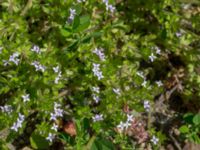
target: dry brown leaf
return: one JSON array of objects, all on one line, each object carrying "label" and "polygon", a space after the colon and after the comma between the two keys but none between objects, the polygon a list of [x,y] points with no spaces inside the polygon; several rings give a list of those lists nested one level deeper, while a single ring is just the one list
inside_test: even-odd
[{"label": "dry brown leaf", "polygon": [[77,132],[76,131],[76,127],[74,122],[70,121],[66,123],[63,127],[64,132],[65,132],[71,136],[76,136]]},{"label": "dry brown leaf", "polygon": [[200,150],[200,144],[188,143],[187,142],[183,148],[183,150]]}]

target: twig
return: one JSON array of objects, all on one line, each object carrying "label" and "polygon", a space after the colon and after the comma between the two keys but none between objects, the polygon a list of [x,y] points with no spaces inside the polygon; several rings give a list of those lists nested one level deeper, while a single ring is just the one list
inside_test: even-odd
[{"label": "twig", "polygon": [[174,143],[174,144],[178,150],[182,150],[182,149],[179,143],[178,142],[173,136],[170,130],[169,136],[172,140]]}]

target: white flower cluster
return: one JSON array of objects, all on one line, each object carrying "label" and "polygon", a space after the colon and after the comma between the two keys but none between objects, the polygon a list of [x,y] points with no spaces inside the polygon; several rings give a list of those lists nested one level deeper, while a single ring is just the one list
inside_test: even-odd
[{"label": "white flower cluster", "polygon": [[30,101],[30,95],[28,94],[24,94],[26,95],[22,95],[23,101],[24,102]]},{"label": "white flower cluster", "polygon": [[124,131],[125,128],[127,130],[130,125],[131,127],[131,122],[132,122],[134,118],[133,119],[133,115],[131,115],[127,114],[127,118],[126,122],[122,122],[122,120],[120,123],[117,127],[120,132]]},{"label": "white flower cluster", "polygon": [[69,19],[73,21],[76,14],[76,10],[75,9],[71,9],[70,7],[70,14]]},{"label": "white flower cluster", "polygon": [[114,13],[115,9],[115,7],[113,5],[109,4],[108,0],[102,0],[103,2],[106,6],[106,10],[112,12],[110,13]]},{"label": "white flower cluster", "polygon": [[[161,49],[159,47],[155,46],[153,49],[157,52],[154,52],[159,55],[161,54]],[[158,57],[156,56],[155,56],[153,52],[152,52],[150,56],[149,57],[150,61],[152,62]]]},{"label": "white flower cluster", "polygon": [[39,54],[41,53],[39,46],[35,45],[34,45],[32,49],[31,50],[31,51],[35,52]]},{"label": "white flower cluster", "polygon": [[150,109],[150,106],[149,101],[145,100],[147,101],[144,101],[144,108],[148,113]]},{"label": "white flower cluster", "polygon": [[103,119],[103,115],[101,114],[96,114],[96,115],[92,117],[93,121],[93,122],[102,121]]},{"label": "white flower cluster", "polygon": [[19,54],[20,53],[16,52],[14,53],[10,56],[9,61],[14,63],[14,64],[18,65],[20,60],[18,58]]},{"label": "white flower cluster", "polygon": [[100,80],[105,77],[102,75],[102,71],[100,71],[100,64],[97,64],[93,63],[93,69],[92,70],[95,76],[97,76],[98,80]]},{"label": "white flower cluster", "polygon": [[11,113],[12,112],[12,108],[11,105],[3,105],[5,106],[0,106],[0,108],[2,112]]},{"label": "white flower cluster", "polygon": [[62,76],[61,73],[61,71],[59,71],[59,66],[55,66],[57,67],[53,67],[54,72],[57,73],[58,73],[58,74],[54,81],[55,84],[58,84],[58,82]]},{"label": "white flower cluster", "polygon": [[63,110],[59,107],[61,107],[61,105],[55,102],[54,105],[54,113],[52,113],[51,112],[50,117],[51,115],[50,120],[52,120],[56,121],[57,117],[62,117],[63,115]]},{"label": "white flower cluster", "polygon": [[55,137],[55,134],[50,133],[49,133],[47,138],[46,136],[46,140],[50,141],[51,143]]},{"label": "white flower cluster", "polygon": [[40,71],[44,72],[46,69],[46,67],[42,65],[37,61],[35,61],[30,64],[33,65],[35,67],[36,71]]},{"label": "white flower cluster", "polygon": [[95,50],[93,50],[93,54],[94,53],[99,57],[101,61],[105,61],[105,55],[103,51],[105,51],[101,48],[97,49],[99,48],[95,48]]},{"label": "white flower cluster", "polygon": [[159,139],[155,136],[153,136],[151,140],[151,141],[155,146],[159,141]]},{"label": "white flower cluster", "polygon": [[21,129],[22,125],[22,124],[25,118],[25,116],[20,113],[19,114],[19,118],[18,116],[17,122],[15,122],[11,128],[13,130],[17,132],[20,127]]},{"label": "white flower cluster", "polygon": [[97,95],[98,93],[99,95],[100,91],[99,87],[92,87],[92,91],[94,92],[92,95],[93,99],[97,104],[100,100],[99,96]]}]

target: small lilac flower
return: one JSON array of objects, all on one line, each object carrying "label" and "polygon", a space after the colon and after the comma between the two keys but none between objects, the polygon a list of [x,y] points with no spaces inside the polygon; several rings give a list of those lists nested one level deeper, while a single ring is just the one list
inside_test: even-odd
[{"label": "small lilac flower", "polygon": [[95,48],[95,50],[93,50],[93,54],[94,53],[99,57],[101,61],[105,61],[105,56],[103,52],[103,49],[101,48],[97,49],[99,48]]},{"label": "small lilac flower", "polygon": [[102,71],[101,73],[99,66],[100,68],[100,64],[97,64],[93,63],[93,69],[92,70],[95,76],[97,76],[98,80],[102,79],[103,78],[105,77],[102,75]]},{"label": "small lilac flower", "polygon": [[44,72],[46,69],[46,67],[42,65],[37,61],[35,61],[30,64],[33,65],[35,67],[36,71],[40,71]]},{"label": "small lilac flower", "polygon": [[11,130],[13,130],[17,132],[18,130],[18,129],[22,127],[22,124],[25,118],[25,116],[20,113],[19,114],[17,121],[13,124],[13,127],[12,125]]},{"label": "small lilac flower", "polygon": [[24,120],[25,118],[25,116],[20,113],[19,114],[19,120]]},{"label": "small lilac flower", "polygon": [[107,6],[106,4],[106,8],[107,12],[108,10],[112,13],[114,13],[114,12],[116,8],[112,5],[108,4]]},{"label": "small lilac flower", "polygon": [[98,87],[92,87],[92,91],[98,93],[100,92],[100,88]]},{"label": "small lilac flower", "polygon": [[117,127],[121,133],[123,131],[125,127],[123,122],[121,121],[119,125],[117,125]]},{"label": "small lilac flower", "polygon": [[156,81],[156,83],[158,86],[159,87],[163,86],[163,83],[160,81]]},{"label": "small lilac flower", "polygon": [[102,72],[98,72],[96,75],[99,81],[100,80],[105,77],[102,75]]},{"label": "small lilac flower", "polygon": [[18,65],[20,60],[17,58],[19,55],[19,53],[18,52],[14,52],[16,53],[12,53],[14,54],[10,56],[9,61],[14,63],[14,64]]},{"label": "small lilac flower", "polygon": [[56,108],[60,107],[62,106],[58,103],[54,102],[54,109],[58,109]]},{"label": "small lilac flower", "polygon": [[104,2],[102,3],[108,4],[108,0],[101,0]]},{"label": "small lilac flower", "polygon": [[58,84],[60,78],[58,77],[56,77],[54,81],[55,84]]},{"label": "small lilac flower", "polygon": [[150,106],[149,101],[144,101],[144,109],[148,112],[150,110]]},{"label": "small lilac flower", "polygon": [[145,79],[142,84],[143,87],[146,87],[147,85],[147,81]]},{"label": "small lilac flower", "polygon": [[11,105],[3,105],[5,106],[0,106],[0,108],[2,112],[11,113],[12,112],[12,108]]},{"label": "small lilac flower", "polygon": [[57,117],[54,113],[51,113],[50,116],[50,120],[52,120],[56,121]]},{"label": "small lilac flower", "polygon": [[118,95],[122,94],[120,93],[120,89],[118,87],[117,89],[113,88],[113,92]]},{"label": "small lilac flower", "polygon": [[51,133],[49,133],[47,138],[46,139],[51,142],[52,142],[55,137],[55,135]]},{"label": "small lilac flower", "polygon": [[62,117],[63,115],[63,110],[59,108],[58,108],[53,111],[55,111],[55,115],[58,117]]},{"label": "small lilac flower", "polygon": [[134,118],[133,119],[133,115],[131,115],[127,114],[127,120],[128,122],[132,122]]},{"label": "small lilac flower", "polygon": [[41,65],[39,67],[39,71],[40,69],[43,73],[46,69],[46,67]]},{"label": "small lilac flower", "polygon": [[93,71],[95,72],[99,70],[101,69],[99,69],[100,65],[101,64],[97,64],[93,63]]},{"label": "small lilac flower", "polygon": [[57,103],[54,103],[54,112],[52,113],[50,113],[50,120],[54,120],[54,122],[57,118],[58,117],[62,117],[64,112],[61,108],[58,108],[62,106],[61,105]]},{"label": "small lilac flower", "polygon": [[70,20],[74,20],[74,18],[76,14],[76,10],[75,9],[71,9],[70,7],[70,14],[69,18]]},{"label": "small lilac flower", "polygon": [[106,10],[111,12],[112,14],[115,10],[115,7],[113,5],[109,4],[108,0],[102,0],[103,2],[106,6]]},{"label": "small lilac flower", "polygon": [[124,123],[124,128],[127,129],[128,129],[129,126],[131,126],[131,123],[127,121]]},{"label": "small lilac flower", "polygon": [[99,96],[98,96],[94,94],[93,93],[93,98],[96,103],[98,103],[100,100]]},{"label": "small lilac flower", "polygon": [[98,115],[100,114],[96,114],[96,115],[92,117],[92,118],[94,122],[101,121],[103,120],[103,115],[102,114]]},{"label": "small lilac flower", "polygon": [[152,52],[151,55],[149,57],[150,61],[152,62],[157,58]]},{"label": "small lilac flower", "polygon": [[57,77],[56,77],[54,82],[56,83],[54,84],[58,84],[58,82],[60,79],[62,75],[61,76],[61,71],[60,71]]},{"label": "small lilac flower", "polygon": [[16,121],[11,128],[11,130],[13,130],[17,132],[19,127],[19,126]]},{"label": "small lilac flower", "polygon": [[153,136],[151,140],[151,141],[154,145],[158,145],[157,144],[159,141],[159,139],[155,136]]},{"label": "small lilac flower", "polygon": [[155,49],[156,50],[156,54],[160,54],[159,55],[161,54],[161,49],[160,48],[156,46]]},{"label": "small lilac flower", "polygon": [[175,33],[177,37],[181,37],[182,35],[182,33],[181,32],[177,32]]},{"label": "small lilac flower", "polygon": [[28,94],[24,95],[22,95],[23,101],[25,102],[30,101],[30,95]]},{"label": "small lilac flower", "polygon": [[53,130],[57,132],[58,128],[58,125],[54,123],[52,127],[50,128]]},{"label": "small lilac flower", "polygon": [[59,66],[55,66],[57,67],[53,67],[54,72],[57,73],[59,72]]},{"label": "small lilac flower", "polygon": [[35,52],[39,54],[41,53],[39,46],[35,45],[34,45],[32,49],[31,50],[31,51]]}]

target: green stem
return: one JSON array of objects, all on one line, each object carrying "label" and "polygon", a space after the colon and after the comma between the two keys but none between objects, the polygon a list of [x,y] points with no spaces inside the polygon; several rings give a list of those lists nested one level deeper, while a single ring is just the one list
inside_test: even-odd
[{"label": "green stem", "polygon": [[22,11],[20,15],[23,16],[27,13],[27,12],[32,6],[32,0],[28,0],[27,4],[26,5]]},{"label": "green stem", "polygon": [[96,135],[93,135],[87,144],[84,148],[84,150],[91,150],[92,145],[95,139],[96,139]]}]

